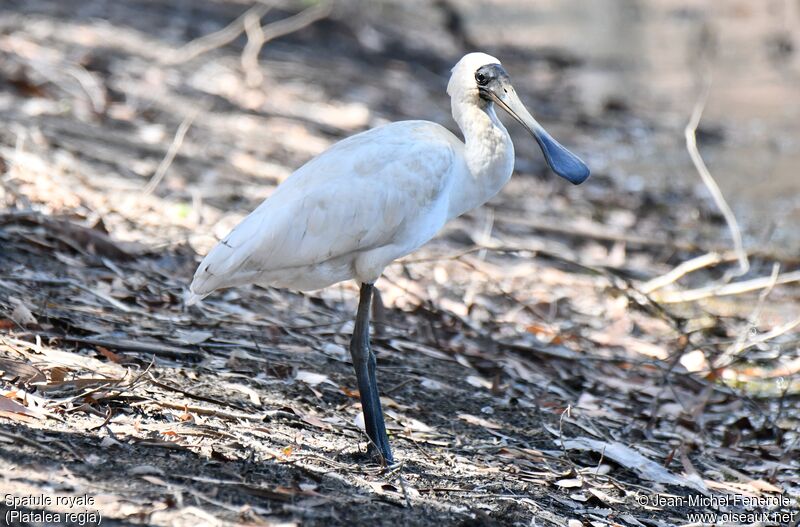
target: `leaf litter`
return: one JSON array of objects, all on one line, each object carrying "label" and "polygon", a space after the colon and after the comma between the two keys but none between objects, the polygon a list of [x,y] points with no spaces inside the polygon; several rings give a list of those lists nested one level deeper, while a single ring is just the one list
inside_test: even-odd
[{"label": "leaf litter", "polygon": [[[752,274],[735,295],[707,294],[733,262],[720,247],[721,230],[702,225],[687,231],[685,219],[708,206],[688,188],[672,196],[635,193],[601,170],[590,186],[574,191],[537,177],[541,168],[522,151],[519,172],[496,200],[448,226],[437,240],[389,268],[379,284],[385,308],[373,336],[388,427],[401,466],[384,468],[369,459],[347,348],[356,291],[350,283],[309,295],[250,287],[220,293],[189,310],[181,302],[199,256],[298,165],[339,138],[388,119],[441,115],[446,105],[439,81],[423,79],[397,61],[364,62],[353,53],[337,64],[348,83],[341,85],[318,56],[329,37],[347,43],[355,20],[346,6],[294,36],[274,41],[276,56],[263,61],[262,89],[249,87],[235,38],[185,61],[158,61],[179,51],[190,37],[164,36],[162,6],[121,3],[108,23],[93,18],[64,20],[43,3],[40,13],[18,7],[4,24],[2,78],[14,80],[15,91],[0,103],[11,128],[0,131],[2,178],[0,224],[0,464],[3,492],[40,493],[55,486],[70,494],[101,494],[104,519],[170,525],[213,523],[336,525],[383,522],[404,524],[673,525],[708,507],[642,507],[635,496],[653,494],[730,493],[789,496],[797,506],[798,483],[798,337],[795,327],[798,290],[786,279],[799,263],[783,255],[752,255]],[[415,15],[440,41],[423,69],[445,72],[457,45],[432,16]],[[235,2],[201,2],[203,14],[223,27],[242,14]],[[421,92],[402,106],[377,104],[413,81]],[[190,111],[196,113],[177,150],[170,153],[168,130],[178,130]],[[780,263],[768,297],[746,289]],[[391,34],[391,25],[367,8],[357,23]],[[300,14],[302,5],[264,13],[266,24]],[[606,125],[623,129],[637,118],[618,111]],[[348,87],[380,85],[382,96],[348,92]],[[554,107],[569,107],[569,95],[550,93]],[[652,298],[673,301],[689,290],[692,301],[662,305]],[[158,171],[160,184],[147,194],[141,191]],[[686,276],[680,263],[707,262]],[[319,93],[297,91],[298,84],[318,87]],[[63,71],[81,71],[82,86]],[[114,42],[114,54],[97,42]]]}]

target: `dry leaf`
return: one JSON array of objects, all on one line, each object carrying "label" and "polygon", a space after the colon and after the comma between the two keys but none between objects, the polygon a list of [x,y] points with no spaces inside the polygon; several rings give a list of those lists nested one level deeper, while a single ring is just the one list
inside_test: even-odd
[{"label": "dry leaf", "polygon": [[459,418],[473,425],[482,426],[486,428],[498,430],[503,428],[503,426],[489,420],[468,414],[463,413],[458,415]]},{"label": "dry leaf", "polygon": [[774,493],[782,493],[783,489],[763,480],[751,480],[746,484],[757,491],[760,491]]},{"label": "dry leaf", "polygon": [[488,390],[492,389],[492,383],[491,381],[476,375],[471,375],[466,377],[467,383],[475,387],[480,388],[484,388]]},{"label": "dry leaf", "polygon": [[[606,442],[583,437],[563,441],[564,448],[571,450],[590,450],[602,455],[635,472],[642,478],[659,483],[682,486],[693,488],[705,494],[707,490],[701,485],[684,477],[674,474],[659,464],[647,458],[629,447],[617,442]],[[555,440],[555,444],[561,444],[561,440]]]},{"label": "dry leaf", "polygon": [[384,494],[387,492],[400,493],[399,489],[394,485],[390,483],[386,482],[367,482],[377,494]]},{"label": "dry leaf", "polygon": [[164,471],[157,467],[150,465],[139,465],[131,468],[126,471],[130,475],[153,475],[164,476]]},{"label": "dry leaf", "polygon": [[193,330],[195,331],[176,330],[176,336],[179,341],[192,345],[196,345],[201,343],[213,337],[213,333],[206,331]]},{"label": "dry leaf", "polygon": [[327,375],[312,372],[304,370],[298,370],[295,376],[295,379],[304,383],[312,387],[314,387],[322,383],[327,383],[336,386],[336,384],[331,381]]},{"label": "dry leaf", "polygon": [[111,361],[118,364],[122,362],[122,357],[119,355],[102,346],[96,346],[97,351],[106,358]]},{"label": "dry leaf", "polygon": [[11,315],[12,320],[21,326],[25,327],[38,325],[38,322],[30,310],[20,301],[16,299],[15,303],[15,307]]},{"label": "dry leaf", "polygon": [[710,367],[706,359],[705,354],[702,350],[694,350],[683,354],[680,358],[680,363],[685,367],[687,371],[692,373],[710,370]]},{"label": "dry leaf", "polygon": [[571,478],[569,479],[563,479],[555,482],[555,486],[556,485],[563,488],[578,488],[583,486],[583,480],[578,478]]},{"label": "dry leaf", "polygon": [[26,383],[30,383],[46,381],[46,375],[39,369],[24,362],[0,357],[0,372],[3,378],[7,380],[17,379],[17,382]]},{"label": "dry leaf", "polygon": [[325,430],[329,430],[332,428],[329,424],[317,417],[309,414],[300,416],[301,420],[306,423],[317,428]]},{"label": "dry leaf", "polygon": [[0,397],[0,416],[4,416],[14,420],[28,422],[32,422],[34,417],[37,419],[41,417],[23,405],[7,397]]},{"label": "dry leaf", "polygon": [[340,389],[342,393],[351,398],[359,398],[360,396],[359,392],[358,390],[354,390],[348,387],[342,386]]},{"label": "dry leaf", "polygon": [[64,367],[58,366],[49,370],[50,378],[51,383],[59,383],[63,382],[69,370]]},{"label": "dry leaf", "polygon": [[592,488],[590,487],[587,491],[596,497],[600,500],[610,505],[616,505],[614,504],[624,503],[624,500],[616,498],[596,488]]},{"label": "dry leaf", "polygon": [[421,386],[431,391],[448,390],[452,390],[453,388],[446,384],[436,380],[427,378],[420,382]]}]

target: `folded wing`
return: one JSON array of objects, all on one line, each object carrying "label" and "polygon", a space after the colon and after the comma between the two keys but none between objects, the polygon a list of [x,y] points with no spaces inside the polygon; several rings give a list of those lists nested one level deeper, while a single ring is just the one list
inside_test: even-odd
[{"label": "folded wing", "polygon": [[190,288],[194,301],[219,288],[251,283],[266,272],[319,264],[332,259],[398,242],[409,224],[419,221],[442,196],[452,174],[458,140],[442,126],[420,121],[408,121],[383,126],[341,141],[299,169],[278,187],[276,191],[214,247],[199,265]]}]

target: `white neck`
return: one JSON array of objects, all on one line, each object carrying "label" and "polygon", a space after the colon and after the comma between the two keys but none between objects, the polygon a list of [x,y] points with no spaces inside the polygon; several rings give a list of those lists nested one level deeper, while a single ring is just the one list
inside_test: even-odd
[{"label": "white neck", "polygon": [[514,163],[514,149],[509,134],[496,115],[493,105],[480,101],[482,107],[472,102],[468,102],[454,98],[452,102],[452,113],[464,136],[465,142],[465,155],[467,170],[462,170],[454,184],[451,194],[448,219],[451,219],[481,205],[497,194],[509,179],[513,171]]}]

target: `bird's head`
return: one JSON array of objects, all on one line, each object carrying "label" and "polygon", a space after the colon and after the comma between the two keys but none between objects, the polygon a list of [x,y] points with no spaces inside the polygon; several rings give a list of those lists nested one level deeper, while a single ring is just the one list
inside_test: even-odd
[{"label": "bird's head", "polygon": [[550,136],[528,111],[520,100],[511,83],[510,78],[498,59],[487,54],[475,52],[465,55],[453,68],[447,91],[453,101],[476,105],[486,110],[494,104],[506,111],[529,131],[538,143],[550,168],[557,174],[574,184],[580,184],[590,176],[590,170],[584,162]]}]

